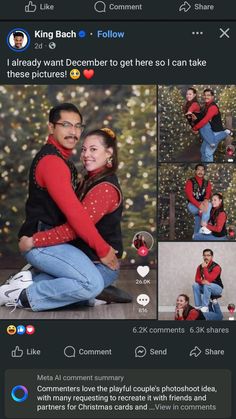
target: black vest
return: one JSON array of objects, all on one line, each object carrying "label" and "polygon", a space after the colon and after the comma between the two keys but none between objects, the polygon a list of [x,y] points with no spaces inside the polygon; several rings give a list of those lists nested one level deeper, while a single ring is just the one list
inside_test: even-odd
[{"label": "black vest", "polygon": [[216,106],[218,110],[218,114],[213,117],[211,121],[209,121],[210,124],[213,131],[215,132],[224,131],[224,128],[222,123],[221,114],[219,110],[219,108],[215,102],[212,102],[209,106],[204,108],[203,111],[203,118],[206,114],[208,109],[210,109],[210,107],[214,105]]},{"label": "black vest", "polygon": [[[212,283],[214,283],[218,285],[223,289],[224,288],[223,285],[221,278],[221,270],[220,273],[218,276]],[[211,262],[213,263],[209,266],[211,267],[207,267],[208,273],[211,273],[214,268],[214,267],[219,266],[216,262]],[[202,277],[204,278],[204,275],[202,266],[200,264],[200,272]]]},{"label": "black vest", "polygon": [[[220,213],[223,212],[225,213],[224,209],[218,208],[215,212],[213,208],[212,207],[210,215],[209,224],[215,226],[217,222],[217,218]],[[217,237],[222,237],[227,236],[226,221],[225,222],[221,231],[222,232],[213,232],[212,230],[212,235],[216,236]]]},{"label": "black vest", "polygon": [[75,190],[77,186],[77,170],[72,162],[63,158],[63,157],[54,145],[50,144],[47,144],[42,147],[33,160],[30,170],[29,179],[29,193],[26,205],[26,218],[18,234],[19,238],[24,235],[31,236],[36,232],[41,230],[40,226],[41,224],[53,227],[58,226],[66,222],[66,219],[63,213],[62,213],[48,193],[46,188],[42,188],[36,183],[35,173],[37,165],[44,156],[51,155],[55,155],[61,158],[69,168],[71,173],[71,181],[73,189]]},{"label": "black vest", "polygon": [[[120,225],[123,207],[123,203],[121,199],[120,204],[114,212],[104,215],[102,218],[96,225],[97,230],[106,242],[118,251],[117,257],[121,258],[123,251],[122,236],[121,229],[121,225]],[[73,245],[77,247],[85,253],[90,259],[98,262],[99,258],[96,254],[82,239],[79,238],[72,242]],[[86,196],[93,188],[93,187],[103,182],[107,182],[114,186],[119,190],[122,195],[121,190],[116,174],[111,174],[113,175],[108,175],[94,182],[86,193]]]},{"label": "black vest", "polygon": [[197,181],[195,177],[191,178],[190,179],[192,183],[193,191],[193,195],[196,200],[200,202],[201,202],[205,199],[206,193],[206,189],[208,185],[209,181],[205,179],[204,178],[201,186],[200,186]]},{"label": "black vest", "polygon": [[197,311],[198,311],[198,316],[196,320],[206,320],[202,312],[200,311],[202,310],[196,309],[194,307],[190,305],[188,305],[188,308],[184,310],[184,319],[186,320],[189,314],[193,309]]}]

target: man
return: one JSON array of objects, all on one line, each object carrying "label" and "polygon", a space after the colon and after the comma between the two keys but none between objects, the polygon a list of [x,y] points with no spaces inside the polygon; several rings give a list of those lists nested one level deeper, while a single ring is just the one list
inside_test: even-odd
[{"label": "man", "polygon": [[195,304],[196,308],[200,309],[203,313],[209,311],[209,303],[212,296],[213,298],[213,303],[217,303],[213,297],[221,296],[223,289],[223,284],[221,278],[221,267],[217,263],[213,261],[213,251],[210,249],[205,249],[203,252],[203,260],[202,264],[198,266],[196,273],[195,279],[195,283],[193,285],[193,291]]},{"label": "man", "polygon": [[223,140],[229,135],[233,135],[231,131],[227,129],[224,129],[219,108],[215,102],[214,94],[213,90],[208,88],[203,91],[203,96],[205,104],[201,116],[201,120],[193,126],[193,131],[196,135],[199,131],[201,137],[203,141],[201,147],[201,162],[213,162],[213,156],[216,150],[219,143]]},{"label": "man", "polygon": [[[83,239],[96,253],[102,262],[112,269],[117,269],[117,260],[114,250],[105,242],[96,229],[92,221],[75,194],[75,190],[77,186],[77,171],[73,163],[69,160],[82,132],[83,127],[82,116],[75,105],[68,103],[64,103],[51,109],[49,115],[49,136],[47,142],[36,155],[32,163],[29,176],[29,194],[26,204],[26,218],[19,232],[19,239],[23,236],[31,236],[38,231],[59,225],[67,220],[79,237]],[[34,248],[26,253],[26,260],[33,265],[35,263],[44,276],[44,287],[38,281],[32,282],[30,271],[24,272],[22,271],[0,288],[0,305],[12,305],[35,308],[37,301],[50,301],[50,308],[63,306],[79,301],[88,300],[99,294],[104,289],[104,281],[99,271],[83,252],[70,245],[59,245],[44,248],[41,252]]]},{"label": "man", "polygon": [[24,37],[24,33],[22,32],[15,32],[13,33],[14,41],[14,48],[19,49],[21,49],[23,46]]},{"label": "man", "polygon": [[201,221],[207,222],[210,217],[210,213],[212,206],[209,201],[211,197],[212,189],[212,185],[210,181],[205,179],[205,166],[202,164],[197,164],[195,167],[195,176],[187,180],[185,186],[185,193],[187,197],[188,201],[188,209],[190,213],[194,215],[194,234],[199,232],[201,225]]}]

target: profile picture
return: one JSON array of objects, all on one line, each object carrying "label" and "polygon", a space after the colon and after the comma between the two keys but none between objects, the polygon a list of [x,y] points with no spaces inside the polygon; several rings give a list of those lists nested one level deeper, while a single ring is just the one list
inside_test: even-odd
[{"label": "profile picture", "polygon": [[7,38],[7,43],[10,49],[16,52],[21,52],[25,51],[28,47],[30,43],[30,37],[28,33],[25,29],[18,28],[14,28],[16,29],[11,30],[8,35]]},{"label": "profile picture", "polygon": [[134,236],[133,240],[133,244],[134,246],[137,250],[141,248],[139,247],[146,247],[149,251],[153,246],[154,242],[153,238],[151,234],[145,231],[140,231]]}]

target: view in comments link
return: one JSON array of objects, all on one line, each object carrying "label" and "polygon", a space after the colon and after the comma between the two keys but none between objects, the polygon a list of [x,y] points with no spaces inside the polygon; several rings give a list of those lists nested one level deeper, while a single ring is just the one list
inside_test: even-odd
[{"label": "view in comments link", "polygon": [[173,418],[225,418],[230,416],[231,402],[231,393],[230,372],[226,370],[76,370],[8,370],[6,373],[5,392],[6,417],[11,418],[82,418]]}]

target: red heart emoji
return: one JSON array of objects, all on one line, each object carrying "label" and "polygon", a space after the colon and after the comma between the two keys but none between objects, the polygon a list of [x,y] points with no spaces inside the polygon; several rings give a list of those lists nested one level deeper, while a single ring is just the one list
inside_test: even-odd
[{"label": "red heart emoji", "polygon": [[92,69],[85,69],[84,71],[83,69],[83,74],[85,78],[89,80],[90,79],[94,76],[94,70]]}]

